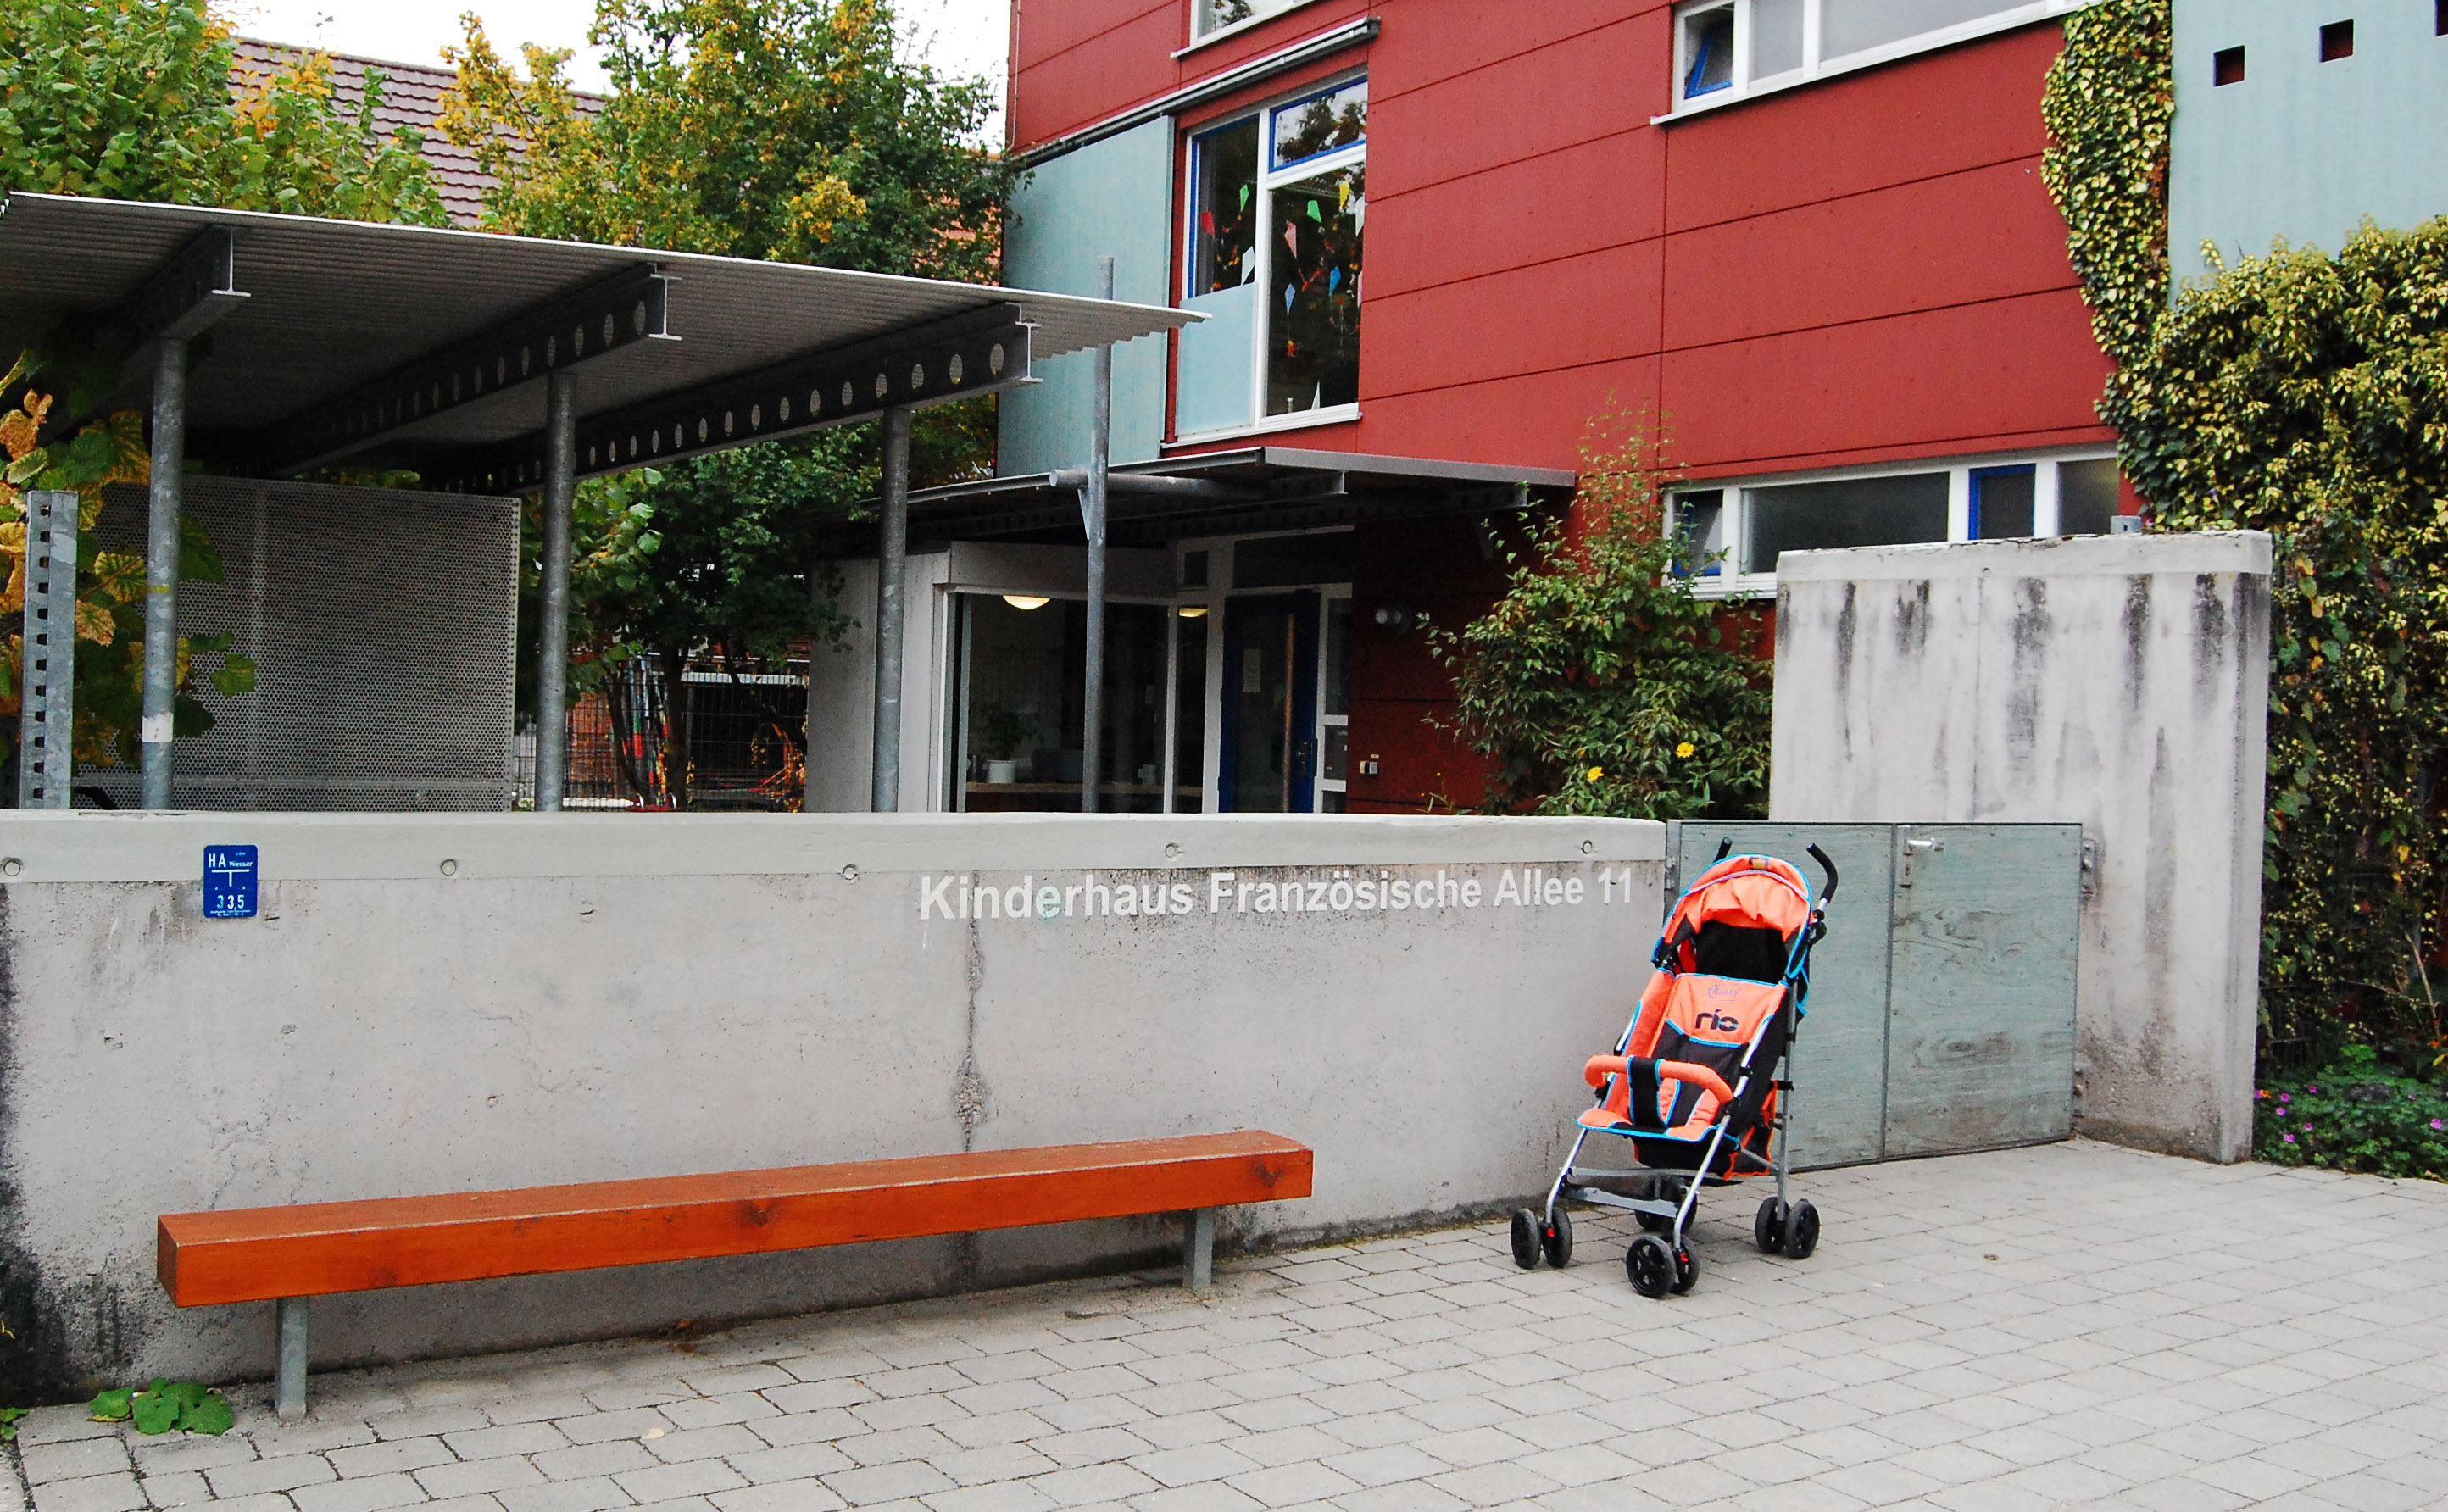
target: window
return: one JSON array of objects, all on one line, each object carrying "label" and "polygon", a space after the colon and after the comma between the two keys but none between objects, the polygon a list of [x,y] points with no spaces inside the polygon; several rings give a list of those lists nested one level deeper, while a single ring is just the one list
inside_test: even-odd
[{"label": "window", "polygon": [[1247,427],[1254,422],[1347,411],[1357,404],[1366,195],[1367,81],[1349,79],[1199,133],[1192,142],[1190,233],[1183,303],[1213,314],[1212,329],[1183,335],[1175,429],[1185,434]]},{"label": "window", "polygon": [[1221,29],[1295,8],[1307,0],[1193,0],[1195,34],[1201,38]]},{"label": "window", "polygon": [[2352,57],[2355,51],[2354,22],[2350,19],[2321,26],[2319,32],[2320,60],[2324,62],[2337,61]]},{"label": "window", "polygon": [[1682,545],[1676,572],[1693,576],[1694,590],[1709,597],[1771,591],[1778,559],[1788,551],[1875,545],[2107,533],[2113,526],[2120,488],[2115,462],[2104,457],[2045,457],[1999,465],[1986,458],[1922,465],[1912,470],[1718,485],[1677,491],[1672,498],[1672,527]]},{"label": "window", "polygon": [[[958,596],[959,659],[955,670],[959,721],[954,759],[956,808],[971,812],[1079,812],[1082,794],[1086,603],[1079,600],[966,593]],[[1163,605],[1108,603],[1102,719],[1100,806],[1109,813],[1155,813],[1162,809],[1169,610]]]},{"label": "window", "polygon": [[2213,55],[2212,78],[2214,86],[2223,86],[2243,82],[2246,76],[2247,48],[2240,46],[2218,50]]},{"label": "window", "polygon": [[1675,11],[1674,110],[1719,105],[1761,88],[1779,87],[2080,9],[2089,0],[1693,0]]}]

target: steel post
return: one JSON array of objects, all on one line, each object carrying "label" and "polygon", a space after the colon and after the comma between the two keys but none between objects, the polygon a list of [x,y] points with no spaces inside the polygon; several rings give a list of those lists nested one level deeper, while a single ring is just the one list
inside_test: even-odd
[{"label": "steel post", "polygon": [[911,411],[898,407],[888,410],[883,416],[883,514],[877,572],[876,655],[871,775],[871,812],[891,813],[899,809],[905,617],[904,597],[908,534],[908,464]]},{"label": "steel post", "polygon": [[[1106,597],[1106,531],[1111,418],[1112,346],[1108,344],[1094,348],[1090,449],[1086,484],[1080,495],[1087,545],[1086,616],[1082,747],[1082,813],[1095,813],[1100,809]],[[1100,256],[1097,260],[1097,297],[1110,300],[1114,296],[1114,258]]]},{"label": "steel post", "polygon": [[152,399],[147,566],[140,737],[142,808],[163,811],[171,806],[174,722],[177,683],[177,587],[179,583],[188,343],[183,337],[164,337],[160,341]]},{"label": "steel post", "polygon": [[305,1415],[308,1363],[308,1328],[310,1298],[291,1297],[277,1300],[277,1356],[274,1398],[277,1417],[283,1422],[295,1422]]},{"label": "steel post", "polygon": [[19,808],[72,808],[72,738],[79,496],[72,491],[30,490],[24,494],[25,531],[22,653],[20,674]]},{"label": "steel post", "polygon": [[1202,1208],[1184,1214],[1183,1285],[1193,1291],[1206,1291],[1212,1284],[1215,1209]]},{"label": "steel post", "polygon": [[575,377],[559,371],[548,377],[546,391],[545,469],[540,593],[541,606],[538,659],[535,810],[541,813],[562,811],[567,761],[568,600],[572,553],[571,540],[575,477]]}]

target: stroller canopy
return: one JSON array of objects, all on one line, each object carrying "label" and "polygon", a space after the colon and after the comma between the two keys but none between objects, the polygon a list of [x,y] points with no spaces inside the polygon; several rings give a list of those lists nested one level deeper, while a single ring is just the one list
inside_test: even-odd
[{"label": "stroller canopy", "polygon": [[1663,929],[1655,963],[1661,969],[1770,981],[1781,978],[1790,946],[1810,919],[1810,890],[1798,870],[1783,860],[1761,855],[1737,855],[1713,864],[1683,895]]}]

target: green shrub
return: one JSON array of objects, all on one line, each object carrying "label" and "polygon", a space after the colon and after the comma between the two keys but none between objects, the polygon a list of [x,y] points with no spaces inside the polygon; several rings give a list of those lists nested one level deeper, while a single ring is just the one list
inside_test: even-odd
[{"label": "green shrub", "polygon": [[1504,549],[1508,589],[1484,617],[1455,631],[1430,626],[1429,650],[1453,676],[1457,706],[1452,727],[1466,747],[1493,758],[1483,812],[1654,818],[1765,817],[1771,703],[1769,663],[1728,643],[1719,606],[1692,593],[1690,545],[1664,528],[1662,490],[1673,481],[1650,426],[1638,416],[1609,415],[1593,422],[1573,516],[1533,522],[1525,545]]},{"label": "green shrub", "polygon": [[2438,1084],[2388,1073],[2368,1046],[2349,1046],[2339,1061],[2318,1075],[2265,1086],[2256,1092],[2255,1158],[2270,1163],[2390,1176],[2448,1179],[2448,1094]]}]

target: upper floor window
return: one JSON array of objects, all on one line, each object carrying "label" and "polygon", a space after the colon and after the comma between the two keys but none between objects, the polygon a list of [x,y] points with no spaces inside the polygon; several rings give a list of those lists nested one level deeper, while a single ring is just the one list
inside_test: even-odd
[{"label": "upper floor window", "polygon": [[2076,10],[2090,0],[1690,0],[1675,10],[1673,106],[1677,112],[1724,103],[1761,89],[1779,87]]},{"label": "upper floor window", "polygon": [[1195,31],[1200,37],[1234,25],[1295,8],[1308,0],[1192,0],[1195,19]]},{"label": "upper floor window", "polygon": [[[1363,245],[1366,216],[1367,84],[1364,78],[1335,83],[1199,133],[1192,140],[1190,233],[1183,298],[1194,302],[1247,287],[1258,305],[1247,320],[1247,370],[1233,358],[1227,384],[1247,381],[1251,402],[1217,406],[1226,425],[1348,407],[1357,403]],[[1225,373],[1192,373],[1203,391]]]}]

